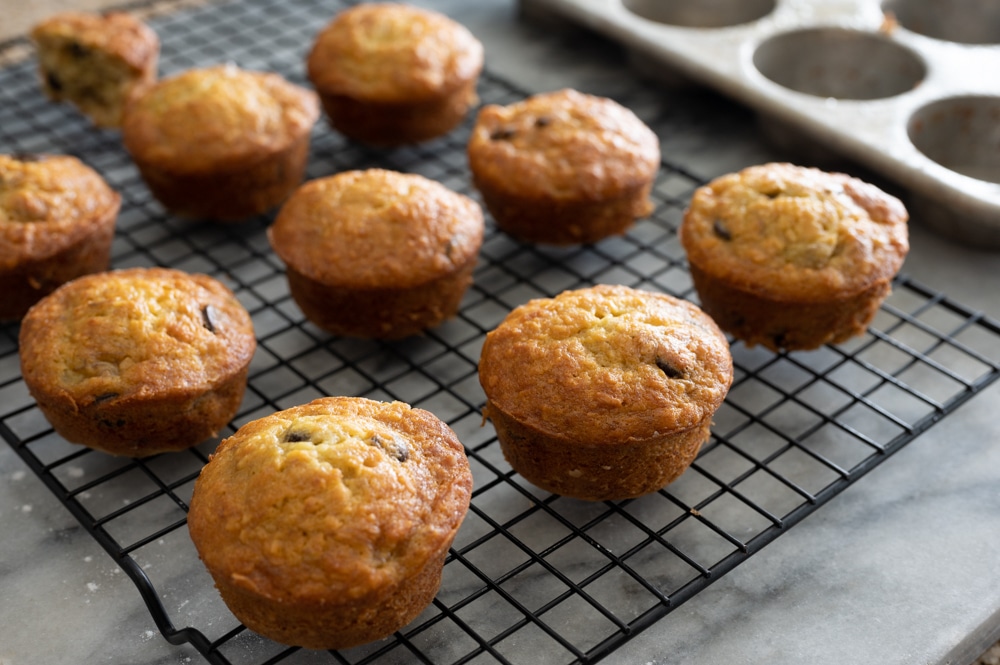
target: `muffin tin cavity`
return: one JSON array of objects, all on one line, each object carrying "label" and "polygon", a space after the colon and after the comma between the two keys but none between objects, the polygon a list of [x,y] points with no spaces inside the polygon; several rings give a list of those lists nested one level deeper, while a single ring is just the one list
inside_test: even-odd
[{"label": "muffin tin cavity", "polygon": [[1000,97],[968,96],[944,99],[929,104],[915,111],[910,118],[907,128],[909,138],[918,149],[931,160],[952,171],[984,182],[1000,184]]},{"label": "muffin tin cavity", "polygon": [[572,20],[627,47],[643,72],[654,74],[664,82],[690,80],[707,85],[758,111],[766,133],[807,162],[831,152],[881,174],[899,186],[913,219],[957,240],[1000,249],[1000,76],[1000,5],[993,0],[680,0],[668,3],[651,0],[519,0],[526,16],[555,16]]},{"label": "muffin tin cavity", "polygon": [[871,100],[896,96],[913,89],[926,77],[927,69],[919,55],[881,35],[838,28],[815,28],[783,33],[764,41],[754,52],[753,63],[760,73],[777,84],[805,94],[836,99]]},{"label": "muffin tin cavity", "polygon": [[765,16],[775,9],[775,0],[679,0],[672,2],[664,2],[660,0],[623,0],[623,5],[627,10],[644,19],[669,25],[696,28],[718,28],[749,23]]},{"label": "muffin tin cavity", "polygon": [[1000,4],[990,0],[888,0],[883,5],[884,11],[895,18],[899,25],[910,31],[936,39],[972,45],[991,45],[1000,44]]}]

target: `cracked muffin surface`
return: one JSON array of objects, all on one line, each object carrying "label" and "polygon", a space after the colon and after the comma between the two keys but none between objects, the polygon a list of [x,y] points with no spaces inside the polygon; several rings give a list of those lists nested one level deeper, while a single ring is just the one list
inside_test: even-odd
[{"label": "cracked muffin surface", "polygon": [[901,201],[852,176],[783,164],[773,164],[749,168],[717,179],[697,190],[690,204],[681,233],[689,259],[718,277],[754,281],[754,289],[789,299],[810,297],[815,289],[858,290],[873,280],[894,276],[908,248],[906,214]]},{"label": "cracked muffin surface", "polygon": [[110,260],[110,251],[121,198],[98,173],[75,157],[51,154],[29,155],[0,155],[0,289],[6,294],[0,308],[0,319],[16,319],[24,315],[30,306],[62,284],[76,277],[106,269]]},{"label": "cracked muffin surface", "polygon": [[500,325],[486,336],[480,367],[483,385],[489,399],[489,409],[500,408],[518,419],[535,421],[538,427],[592,445],[612,445],[616,440],[645,438],[653,433],[689,429],[717,409],[728,390],[732,370],[728,344],[713,323],[693,304],[660,294],[604,285],[563,293],[551,299],[532,300],[511,312]]},{"label": "cracked muffin surface", "polygon": [[449,427],[431,413],[400,403],[349,397],[327,397],[250,422],[221,444],[195,485],[188,525],[201,557],[227,603],[249,627],[288,644],[336,649],[383,637],[414,617],[430,602],[439,584],[444,558],[469,505],[472,479],[464,449]]},{"label": "cracked muffin surface", "polygon": [[602,285],[564,292],[553,298],[534,299],[516,308],[487,336],[480,359],[479,378],[487,399],[484,413],[493,423],[505,455],[516,471],[544,489],[588,500],[634,497],[660,488],[685,470],[708,437],[711,417],[723,402],[732,381],[733,367],[728,342],[714,322],[695,305],[668,295],[621,286]]},{"label": "cracked muffin surface", "polygon": [[899,270],[908,251],[908,214],[902,202],[873,185],[848,175],[782,163],[758,165],[720,177],[699,188],[692,197],[679,232],[703,307],[714,317],[721,327],[749,344],[761,344],[770,348],[809,349],[860,334],[891,289],[891,281]]},{"label": "cracked muffin surface", "polygon": [[247,371],[256,346],[250,316],[229,289],[212,277],[163,268],[133,268],[87,275],[62,286],[33,307],[23,321],[20,333],[20,357],[25,384],[54,428],[68,440],[114,454],[141,456],[197,445],[227,424],[240,404],[245,387]]}]

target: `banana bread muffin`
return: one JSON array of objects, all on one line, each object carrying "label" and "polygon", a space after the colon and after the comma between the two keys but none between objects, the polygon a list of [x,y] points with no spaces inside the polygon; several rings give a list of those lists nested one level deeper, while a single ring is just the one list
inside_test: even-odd
[{"label": "banana bread muffin", "polygon": [[187,71],[162,80],[126,105],[122,129],[124,143],[152,194],[170,211],[184,216],[221,220],[238,220],[267,211],[280,203],[301,182],[308,153],[310,132],[320,112],[315,93],[285,81],[278,74],[246,71],[229,64]]},{"label": "banana bread muffin", "polygon": [[567,89],[533,96],[508,106],[488,105],[480,109],[467,147],[469,164],[475,185],[498,226],[510,235],[523,241],[564,245],[595,242],[609,236],[624,233],[637,219],[652,213],[649,195],[661,161],[658,138],[637,116],[612,100]]},{"label": "banana bread muffin", "polygon": [[445,134],[459,124],[477,101],[476,84],[483,65],[483,46],[465,27],[437,12],[397,3],[371,3],[358,5],[341,12],[318,34],[307,59],[308,76],[319,94],[326,113],[333,127],[349,138],[372,145],[391,146],[425,141]]},{"label": "banana bread muffin", "polygon": [[562,495],[589,500],[624,499],[650,493],[673,481],[686,470],[710,435],[711,418],[727,394],[733,378],[733,364],[727,340],[711,319],[694,305],[667,295],[619,286],[601,285],[564,292],[553,298],[534,299],[514,309],[485,339],[479,364],[479,379],[488,400],[483,413],[494,425],[503,454],[514,469],[538,487]]},{"label": "banana bread muffin", "polygon": [[187,448],[217,434],[235,415],[245,390],[247,373],[256,345],[250,316],[227,287],[209,276],[159,268],[134,268],[86,275],[64,285],[35,305],[23,319],[19,338],[21,368],[26,385],[55,431],[67,440],[112,454],[138,457]]},{"label": "banana bread muffin", "polygon": [[140,20],[124,12],[97,14],[81,12],[61,12],[34,26],[31,37],[36,47],[43,90],[51,100],[71,102],[96,125],[102,127],[118,127],[121,123],[122,110],[126,100],[134,93],[156,81],[160,43],[156,33]]},{"label": "banana bread muffin", "polygon": [[282,207],[268,233],[271,246],[284,263],[292,297],[309,320],[329,332],[344,336],[396,339],[410,336],[438,325],[455,315],[470,283],[484,234],[483,212],[473,200],[422,176],[379,169],[350,171],[310,181],[299,188]]},{"label": "banana bread muffin", "polygon": [[21,319],[31,305],[60,285],[80,275],[105,270],[109,264],[111,247],[121,198],[99,174],[74,157],[59,155],[0,155],[0,294],[0,321]]},{"label": "banana bread muffin", "polygon": [[772,350],[810,350],[827,343],[838,343],[863,333],[891,289],[891,282],[908,254],[908,214],[900,200],[852,176],[783,163],[754,165],[735,174],[724,175],[695,191],[679,232],[702,308],[724,329],[750,346],[761,345]]},{"label": "banana bread muffin", "polygon": [[355,397],[327,397],[250,422],[222,442],[196,481],[187,519],[191,537],[228,608],[250,629],[281,643],[318,649],[342,649],[383,638],[409,623],[429,605],[438,590],[448,550],[469,507],[473,479],[463,447],[451,429],[431,413],[399,402],[381,402]]}]

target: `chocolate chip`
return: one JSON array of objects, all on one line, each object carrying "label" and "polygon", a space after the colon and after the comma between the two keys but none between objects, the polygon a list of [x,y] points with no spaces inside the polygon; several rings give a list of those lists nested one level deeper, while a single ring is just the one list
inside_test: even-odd
[{"label": "chocolate chip", "polygon": [[59,93],[62,89],[62,84],[60,80],[55,73],[51,72],[46,72],[46,79],[47,85],[54,91]]},{"label": "chocolate chip", "polygon": [[657,366],[663,371],[668,378],[674,379],[683,378],[683,372],[668,361],[662,358],[657,358],[655,362]]},{"label": "chocolate chip", "polygon": [[90,53],[90,50],[77,42],[74,41],[69,43],[68,48],[68,52],[73,58],[80,59],[87,57]]},{"label": "chocolate chip", "polygon": [[551,117],[545,116],[539,116],[535,121],[535,126],[540,128],[549,125],[552,121]]},{"label": "chocolate chip", "polygon": [[732,237],[731,233],[725,223],[720,219],[715,219],[713,223],[712,229],[715,235],[726,241],[730,241]]},{"label": "chocolate chip", "polygon": [[398,461],[402,463],[407,461],[409,457],[409,450],[405,443],[399,442],[394,437],[387,440],[382,438],[374,433],[369,440],[369,444],[379,447],[387,454],[393,457]]},{"label": "chocolate chip", "polygon": [[290,430],[285,434],[284,441],[290,443],[311,441],[311,437],[308,433],[294,430]]},{"label": "chocolate chip", "polygon": [[500,128],[493,131],[490,135],[490,140],[509,140],[515,136],[515,131],[511,129],[507,128]]},{"label": "chocolate chip", "polygon": [[215,323],[218,318],[217,311],[211,304],[203,306],[202,311],[202,323],[205,328],[214,334],[217,332]]},{"label": "chocolate chip", "polygon": [[107,392],[95,396],[93,403],[98,404],[118,397],[120,395],[115,392]]},{"label": "chocolate chip", "polygon": [[25,163],[36,162],[40,162],[45,160],[47,156],[43,154],[33,153],[15,153],[11,155],[12,159]]}]

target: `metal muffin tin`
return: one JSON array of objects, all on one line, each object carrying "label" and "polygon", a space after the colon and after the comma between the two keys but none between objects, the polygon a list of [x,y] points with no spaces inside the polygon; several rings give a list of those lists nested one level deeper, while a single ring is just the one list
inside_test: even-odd
[{"label": "metal muffin tin", "polygon": [[770,136],[783,138],[790,145],[801,142],[802,135],[840,156],[854,160],[906,188],[911,216],[958,240],[983,246],[1000,247],[1000,3],[996,0],[520,0],[524,13],[566,18],[625,45],[638,63],[651,64],[713,88],[759,111]]}]

